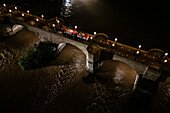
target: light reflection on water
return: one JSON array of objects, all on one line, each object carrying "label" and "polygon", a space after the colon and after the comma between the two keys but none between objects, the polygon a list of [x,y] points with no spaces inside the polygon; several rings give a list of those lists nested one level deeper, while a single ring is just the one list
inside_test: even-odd
[{"label": "light reflection on water", "polygon": [[61,15],[64,17],[70,17],[72,12],[73,0],[63,0],[62,6],[61,9]]},{"label": "light reflection on water", "polygon": [[90,7],[88,6],[93,5],[97,2],[99,1],[97,0],[64,0],[62,1],[61,16],[66,17],[70,17],[72,14],[72,8],[74,7],[75,8],[79,8],[80,6],[80,9],[82,5],[83,6]]}]

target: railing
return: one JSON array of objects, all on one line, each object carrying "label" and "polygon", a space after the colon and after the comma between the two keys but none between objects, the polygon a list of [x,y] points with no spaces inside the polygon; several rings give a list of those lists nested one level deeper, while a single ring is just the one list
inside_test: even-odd
[{"label": "railing", "polygon": [[[115,41],[108,40],[105,42],[97,42],[100,46],[107,50],[108,49],[112,49],[112,52],[117,55],[145,64],[154,69],[170,71],[170,58],[168,58],[168,53],[166,53],[161,50],[156,49],[158,50],[153,54],[151,54],[152,50],[150,51],[145,51],[141,49],[141,45],[140,44],[138,48],[136,48],[126,45],[122,44],[117,42],[117,38],[115,38]],[[44,19],[44,16],[40,17],[30,14],[28,10],[26,14],[26,12],[20,11],[16,8],[18,7],[14,5],[13,6],[3,7],[1,7],[1,13],[0,17],[5,16],[7,16],[17,20],[25,22],[35,26],[50,32],[56,33],[55,32],[54,28],[59,28],[60,24],[61,24],[59,19],[56,22],[56,18],[53,18],[49,20]],[[96,31],[94,35],[90,34],[90,40],[91,40],[95,42]],[[108,38],[108,36],[104,34],[102,35]],[[99,33],[97,33],[101,35],[103,34]],[[76,28],[77,30],[77,25]],[[32,24],[31,23],[32,21]]]}]

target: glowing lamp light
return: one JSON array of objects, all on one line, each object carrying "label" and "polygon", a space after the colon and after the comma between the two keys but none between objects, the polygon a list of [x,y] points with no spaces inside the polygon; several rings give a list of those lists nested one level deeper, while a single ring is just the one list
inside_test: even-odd
[{"label": "glowing lamp light", "polygon": [[94,37],[90,37],[91,41],[93,38]]},{"label": "glowing lamp light", "polygon": [[96,32],[94,32],[94,35],[96,35]]},{"label": "glowing lamp light", "polygon": [[141,45],[139,45],[138,47],[140,50],[141,46]]},{"label": "glowing lamp light", "polygon": [[44,18],[44,15],[41,15],[42,18]]},{"label": "glowing lamp light", "polygon": [[27,9],[27,13],[30,13],[29,9],[28,11]]},{"label": "glowing lamp light", "polygon": [[75,26],[75,29],[77,29],[77,26]]},{"label": "glowing lamp light", "polygon": [[57,24],[58,23],[61,21],[57,20]]},{"label": "glowing lamp light", "polygon": [[115,38],[115,42],[117,42],[117,40],[119,39]]},{"label": "glowing lamp light", "polygon": [[55,27],[55,24],[52,24],[53,27]]},{"label": "glowing lamp light", "polygon": [[6,4],[3,4],[4,7],[6,7]]},{"label": "glowing lamp light", "polygon": [[12,11],[13,10],[9,10],[10,14]]},{"label": "glowing lamp light", "polygon": [[168,56],[168,53],[165,53],[165,56]]},{"label": "glowing lamp light", "polygon": [[164,59],[164,63],[167,63],[168,62],[167,58],[165,61]]},{"label": "glowing lamp light", "polygon": [[24,16],[24,14],[21,15]]},{"label": "glowing lamp light", "polygon": [[73,32],[73,30],[70,30],[70,32]]},{"label": "glowing lamp light", "polygon": [[139,51],[137,51],[136,54],[139,54]]},{"label": "glowing lamp light", "polygon": [[15,10],[17,10],[17,7],[15,7]]},{"label": "glowing lamp light", "polygon": [[38,17],[36,20],[37,21],[39,21]]},{"label": "glowing lamp light", "polygon": [[113,42],[112,46],[114,47],[115,45]]}]

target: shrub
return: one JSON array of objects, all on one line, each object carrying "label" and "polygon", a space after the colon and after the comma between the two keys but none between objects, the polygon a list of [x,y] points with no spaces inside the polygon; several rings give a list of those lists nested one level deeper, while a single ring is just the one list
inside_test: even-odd
[{"label": "shrub", "polygon": [[33,69],[35,68],[42,67],[47,65],[49,61],[53,60],[55,57],[56,47],[53,46],[49,44],[41,42],[41,43],[38,44],[38,45],[31,48],[29,48],[24,52],[23,53],[19,59],[19,64],[23,70]]}]

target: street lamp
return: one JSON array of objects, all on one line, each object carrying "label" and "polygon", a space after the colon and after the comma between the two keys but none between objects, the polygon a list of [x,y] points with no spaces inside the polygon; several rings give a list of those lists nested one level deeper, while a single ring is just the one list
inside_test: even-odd
[{"label": "street lamp", "polygon": [[136,52],[136,54],[134,60],[136,61],[137,58],[139,53],[140,53],[138,49]]},{"label": "street lamp", "polygon": [[53,27],[55,27],[55,24],[52,24]]},{"label": "street lamp", "polygon": [[29,9],[28,11],[27,9],[27,13],[30,13]]},{"label": "street lamp", "polygon": [[165,58],[164,63],[167,63],[169,61],[166,59]]},{"label": "street lamp", "polygon": [[163,60],[167,58],[168,54],[169,53],[165,53],[164,58],[163,56]]},{"label": "street lamp", "polygon": [[6,4],[3,4],[4,7],[6,7]]},{"label": "street lamp", "polygon": [[36,20],[37,21],[39,21],[38,17]]},{"label": "street lamp", "polygon": [[77,29],[77,26],[75,26],[75,29]]},{"label": "street lamp", "polygon": [[112,46],[114,47],[115,45],[113,42]]},{"label": "street lamp", "polygon": [[141,47],[141,45],[139,45],[138,48],[139,50]]},{"label": "street lamp", "polygon": [[10,14],[12,11],[13,10],[9,10]]},{"label": "street lamp", "polygon": [[94,32],[94,35],[96,35],[96,32]]},{"label": "street lamp", "polygon": [[94,37],[90,37],[91,41],[93,38]]},{"label": "street lamp", "polygon": [[44,15],[41,15],[42,18],[44,18]]},{"label": "street lamp", "polygon": [[168,56],[168,53],[165,53],[165,56]]},{"label": "street lamp", "polygon": [[21,15],[24,16],[24,14]]},{"label": "street lamp", "polygon": [[117,40],[119,39],[115,38],[115,42],[117,42]]},{"label": "street lamp", "polygon": [[136,51],[136,54],[139,54],[139,51]]},{"label": "street lamp", "polygon": [[15,10],[17,10],[17,7],[14,7]]},{"label": "street lamp", "polygon": [[168,61],[166,58],[163,62],[165,62],[160,66],[159,70],[162,70],[165,65]]}]

